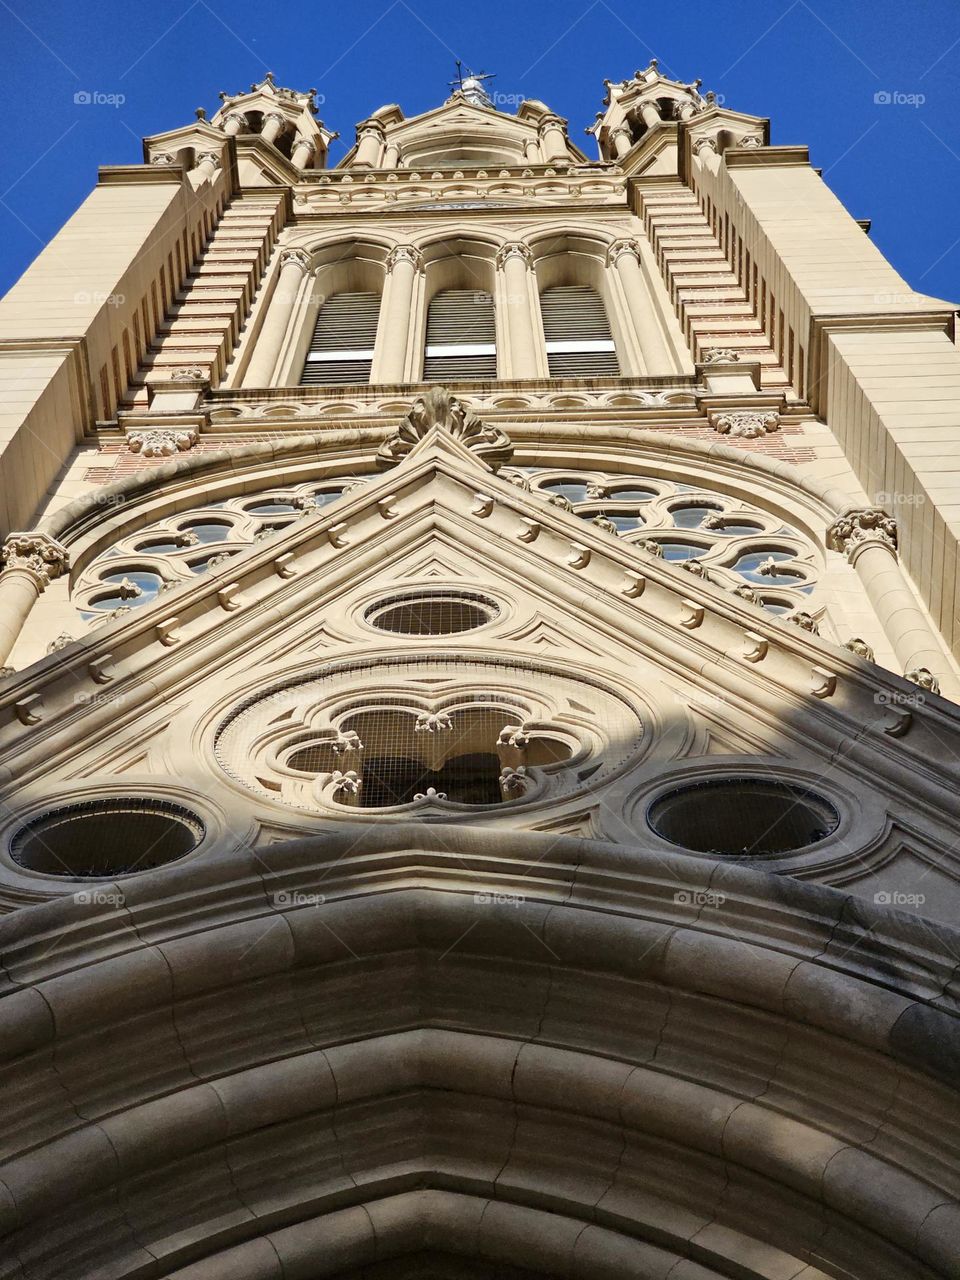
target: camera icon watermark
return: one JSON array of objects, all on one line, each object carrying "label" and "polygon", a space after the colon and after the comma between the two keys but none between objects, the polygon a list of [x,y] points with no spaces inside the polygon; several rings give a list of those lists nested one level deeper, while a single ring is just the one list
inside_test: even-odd
[{"label": "camera icon watermark", "polygon": [[875,105],[890,105],[920,107],[926,102],[926,96],[922,93],[908,93],[897,90],[882,90],[874,93],[873,100]]},{"label": "camera icon watermark", "polygon": [[524,903],[526,899],[524,895],[511,893],[493,893],[479,892],[473,895],[474,903],[480,905],[502,905],[518,907]]},{"label": "camera icon watermark", "polygon": [[902,493],[882,491],[875,494],[875,505],[880,507],[909,506],[922,506],[926,501],[925,495],[918,493]]},{"label": "camera icon watermark", "polygon": [[103,105],[118,108],[126,102],[126,96],[121,93],[108,93],[97,90],[82,90],[74,93],[73,98],[74,105]]},{"label": "camera icon watermark", "polygon": [[905,693],[893,690],[882,690],[874,694],[873,700],[876,705],[882,707],[906,707],[913,708],[922,707],[925,703],[926,699],[923,692]]},{"label": "camera icon watermark", "polygon": [[875,892],[873,901],[877,905],[900,907],[918,907],[924,905],[927,897],[921,893],[910,893],[897,890],[883,890]]},{"label": "camera icon watermark", "polygon": [[673,898],[674,903],[678,905],[691,905],[699,907],[723,907],[727,897],[723,893],[707,890],[679,890],[674,893]]},{"label": "camera icon watermark", "polygon": [[106,305],[114,307],[120,307],[127,301],[124,294],[80,290],[73,295],[73,301],[75,305]]},{"label": "camera icon watermark", "polygon": [[91,889],[79,891],[73,895],[73,900],[79,905],[109,906],[118,909],[124,905],[125,899],[124,895],[115,889],[110,891],[104,890]]},{"label": "camera icon watermark", "polygon": [[316,907],[324,905],[326,901],[325,895],[298,891],[279,891],[273,895],[273,904],[275,908],[284,909],[299,907]]}]

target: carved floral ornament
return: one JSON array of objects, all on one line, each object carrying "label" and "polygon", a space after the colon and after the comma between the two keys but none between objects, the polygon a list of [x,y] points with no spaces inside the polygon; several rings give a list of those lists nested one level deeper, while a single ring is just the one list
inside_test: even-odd
[{"label": "carved floral ornament", "polygon": [[395,433],[381,447],[377,458],[382,465],[394,465],[409,453],[417,443],[435,427],[448,433],[474,452],[495,470],[510,460],[513,450],[512,440],[501,429],[485,424],[445,388],[437,386],[433,388],[417,399]]},{"label": "carved floral ornament", "polygon": [[197,442],[198,432],[192,428],[174,430],[156,430],[133,432],[127,436],[127,443],[132,453],[139,453],[144,457],[169,457],[181,452],[189,451]]},{"label": "carved floral ornament", "polygon": [[32,577],[39,590],[43,591],[50,582],[67,571],[69,567],[69,553],[64,546],[48,535],[37,532],[12,532],[7,537],[0,553],[3,569],[8,571],[17,570],[24,571]]},{"label": "carved floral ornament", "polygon": [[880,508],[866,508],[845,513],[832,525],[827,534],[827,544],[829,548],[845,554],[851,561],[860,550],[871,543],[882,546],[895,554],[898,543],[897,525],[895,519]]},{"label": "carved floral ornament", "polygon": [[778,413],[772,410],[731,410],[711,417],[714,429],[719,433],[742,438],[756,438],[779,430],[780,421]]}]

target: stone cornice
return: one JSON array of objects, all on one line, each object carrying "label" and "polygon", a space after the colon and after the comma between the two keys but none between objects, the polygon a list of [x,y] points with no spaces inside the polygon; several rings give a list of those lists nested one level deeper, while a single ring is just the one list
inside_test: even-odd
[{"label": "stone cornice", "polygon": [[182,185],[186,172],[183,166],[179,164],[162,165],[158,164],[145,164],[141,165],[125,165],[99,166],[97,186],[168,184]]},{"label": "stone cornice", "polygon": [[791,146],[729,147],[723,153],[723,160],[728,168],[760,167],[765,166],[784,167],[809,166],[809,150],[807,146]]}]

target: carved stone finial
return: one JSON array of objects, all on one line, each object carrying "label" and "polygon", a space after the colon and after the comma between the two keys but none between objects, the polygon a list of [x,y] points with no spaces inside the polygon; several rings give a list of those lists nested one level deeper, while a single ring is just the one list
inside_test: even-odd
[{"label": "carved stone finial", "polygon": [[869,662],[875,662],[875,654],[873,648],[862,639],[858,637],[854,637],[845,642],[843,646],[846,649]]},{"label": "carved stone finial", "polygon": [[940,685],[936,676],[925,667],[918,667],[905,672],[905,679],[925,690],[936,694],[940,694]]},{"label": "carved stone finial", "polygon": [[868,508],[847,512],[835,521],[827,533],[827,546],[842,553],[852,562],[858,552],[870,543],[880,544],[895,554],[898,543],[897,525],[895,519],[880,508]]},{"label": "carved stone finial", "polygon": [[680,567],[693,575],[705,580],[709,581],[709,575],[706,566],[698,559],[694,558],[690,558],[680,563]]},{"label": "carved stone finial", "polygon": [[807,632],[816,635],[820,634],[817,620],[813,615],[807,612],[798,611],[786,616],[786,620],[792,623]]},{"label": "carved stone finial", "polygon": [[193,427],[174,430],[163,431],[159,430],[132,432],[127,437],[127,443],[132,453],[139,453],[144,457],[169,457],[189,450],[197,443],[198,433]]},{"label": "carved stone finial", "polygon": [[501,246],[496,255],[496,267],[502,270],[508,258],[515,256],[520,257],[526,266],[532,261],[533,254],[529,246],[521,241],[514,241]]},{"label": "carved stone finial", "polygon": [[746,583],[742,583],[733,589],[733,594],[747,601],[752,604],[762,607],[763,603],[762,599],[756,591]]},{"label": "carved stone finial", "polygon": [[436,386],[417,399],[396,433],[383,444],[378,454],[378,459],[382,465],[392,465],[400,461],[433,428],[439,428],[459,440],[495,470],[512,456],[513,445],[508,436],[499,428],[486,425],[444,387]]},{"label": "carved stone finial", "polygon": [[526,769],[523,765],[516,768],[504,768],[499,777],[501,792],[505,798],[516,798],[525,794],[527,783]]},{"label": "carved stone finial", "polygon": [[2,681],[10,678],[16,674],[16,670],[13,666],[0,666],[0,681]]},{"label": "carved stone finial", "polygon": [[386,270],[390,274],[400,262],[409,262],[417,273],[424,270],[424,261],[422,253],[416,247],[409,245],[396,245],[390,252],[386,260]]},{"label": "carved stone finial", "polygon": [[58,652],[65,648],[74,641],[75,637],[63,631],[52,641],[47,645],[46,654],[52,654]]},{"label": "carved stone finial", "polygon": [[657,558],[663,558],[663,548],[660,542],[655,539],[644,539],[637,542],[635,545],[647,553]]},{"label": "carved stone finial", "polygon": [[354,770],[338,771],[332,773],[333,791],[333,796],[352,797],[358,796],[362,785],[362,780],[359,774]]},{"label": "carved stone finial", "polygon": [[718,433],[744,438],[754,438],[779,430],[780,420],[777,412],[770,410],[733,410],[716,415],[712,420],[712,424]]},{"label": "carved stone finial", "polygon": [[591,521],[594,527],[604,532],[617,536],[619,531],[615,523],[610,519],[603,515],[599,515]]},{"label": "carved stone finial", "polygon": [[7,537],[0,552],[0,561],[4,570],[9,571],[15,570],[26,571],[33,579],[41,593],[51,581],[67,571],[69,567],[69,553],[64,546],[48,535],[38,532],[11,532]]}]

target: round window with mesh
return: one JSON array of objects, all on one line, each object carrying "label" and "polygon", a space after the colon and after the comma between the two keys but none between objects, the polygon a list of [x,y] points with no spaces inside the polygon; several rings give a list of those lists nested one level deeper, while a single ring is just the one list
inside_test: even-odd
[{"label": "round window with mesh", "polygon": [[496,601],[484,595],[452,589],[430,588],[393,595],[368,607],[364,613],[364,621],[378,630],[394,634],[417,636],[443,636],[475,630],[487,624],[499,615],[500,609]]},{"label": "round window with mesh", "polygon": [[841,818],[831,802],[801,786],[755,777],[743,777],[699,782],[677,788],[655,800],[648,811],[648,821],[653,830],[665,840],[689,850],[721,856],[746,858],[781,855],[798,852],[823,841],[837,829]]},{"label": "round window with mesh", "polygon": [[11,858],[23,868],[44,874],[74,878],[99,879],[151,870],[182,858],[194,850],[204,837],[204,825],[194,813],[172,802],[132,797],[94,799],[51,809],[22,826],[14,835],[10,847]]}]

